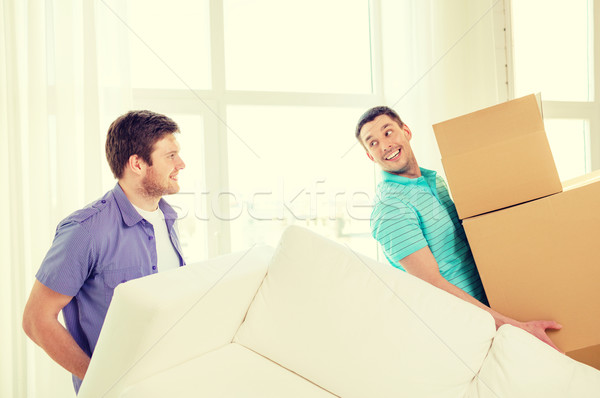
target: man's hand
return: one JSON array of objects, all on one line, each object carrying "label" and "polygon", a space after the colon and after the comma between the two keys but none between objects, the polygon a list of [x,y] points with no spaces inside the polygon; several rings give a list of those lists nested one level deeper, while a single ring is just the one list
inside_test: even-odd
[{"label": "man's hand", "polygon": [[562,353],[562,351],[551,341],[546,332],[547,329],[558,330],[562,329],[562,325],[554,321],[531,321],[527,322],[516,322],[514,326],[518,327],[528,332],[536,337],[540,340]]},{"label": "man's hand", "polygon": [[439,266],[430,250],[427,246],[404,258],[400,262],[406,271],[411,274],[476,306],[490,313],[494,319],[497,328],[504,324],[510,324],[520,328],[528,332],[552,347],[561,352],[552,342],[546,333],[546,329],[562,329],[561,325],[553,321],[541,321],[519,322],[498,312],[483,304],[461,289],[450,283],[440,275]]}]

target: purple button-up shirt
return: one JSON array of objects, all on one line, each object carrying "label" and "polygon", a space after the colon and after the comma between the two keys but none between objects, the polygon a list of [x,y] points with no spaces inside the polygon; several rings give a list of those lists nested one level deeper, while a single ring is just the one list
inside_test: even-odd
[{"label": "purple button-up shirt", "polygon": [[[152,274],[157,272],[157,254],[153,226],[138,213],[129,201],[119,184],[97,201],[73,213],[59,223],[53,243],[41,265],[36,277],[42,284],[59,293],[74,297],[62,310],[67,329],[84,352],[91,356],[95,348],[114,290],[120,283]],[[181,266],[185,265],[174,225],[177,215],[163,198],[158,204],[164,215],[171,241],[179,256]],[[73,376],[75,391],[79,390],[81,380]]]}]

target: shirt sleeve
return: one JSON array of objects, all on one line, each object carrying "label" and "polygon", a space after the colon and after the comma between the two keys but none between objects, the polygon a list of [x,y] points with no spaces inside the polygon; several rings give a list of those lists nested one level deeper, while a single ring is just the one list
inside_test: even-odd
[{"label": "shirt sleeve", "polygon": [[36,279],[49,288],[59,293],[69,296],[75,296],[83,285],[88,277],[90,273],[93,262],[92,250],[93,242],[90,234],[80,223],[72,221],[59,225],[53,242],[36,275]]},{"label": "shirt sleeve", "polygon": [[389,199],[377,204],[374,209],[371,220],[372,235],[380,244],[388,257],[392,259],[397,263],[407,256],[428,245],[421,228],[418,217],[414,209],[400,200],[389,200]]}]

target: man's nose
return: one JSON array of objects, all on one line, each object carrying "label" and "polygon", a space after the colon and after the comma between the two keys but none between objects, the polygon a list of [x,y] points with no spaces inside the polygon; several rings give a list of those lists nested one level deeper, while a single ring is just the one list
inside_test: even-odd
[{"label": "man's nose", "polygon": [[184,169],[186,166],[182,158],[180,157],[178,157],[179,161],[178,165],[178,169]]}]

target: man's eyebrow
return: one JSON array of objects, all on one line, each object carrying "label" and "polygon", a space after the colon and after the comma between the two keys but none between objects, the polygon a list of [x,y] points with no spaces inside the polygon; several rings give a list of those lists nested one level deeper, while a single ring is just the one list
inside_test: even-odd
[{"label": "man's eyebrow", "polygon": [[367,135],[364,139],[365,142],[367,142],[374,137],[370,136],[372,135]]},{"label": "man's eyebrow", "polygon": [[393,124],[389,123],[387,123],[383,125],[380,129],[381,130],[383,130],[391,126]]}]

